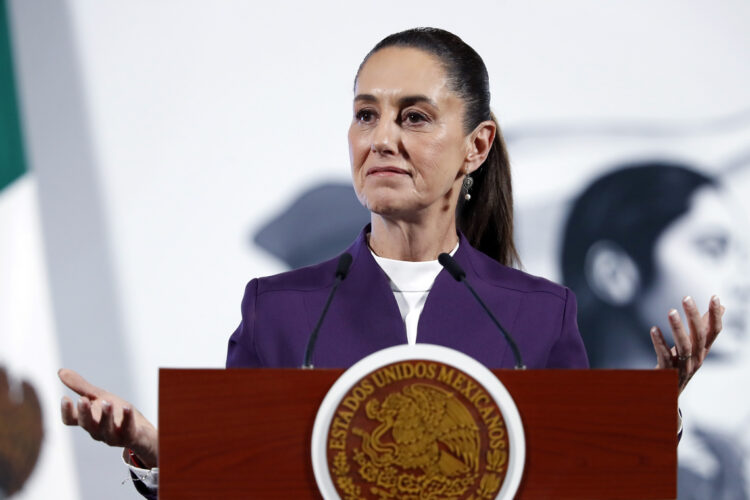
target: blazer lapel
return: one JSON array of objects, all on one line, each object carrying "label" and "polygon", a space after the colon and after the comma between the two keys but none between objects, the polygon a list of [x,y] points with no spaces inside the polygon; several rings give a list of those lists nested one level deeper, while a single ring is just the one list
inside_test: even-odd
[{"label": "blazer lapel", "polygon": [[[428,343],[446,346],[464,352],[491,368],[514,366],[512,353],[501,333],[464,285],[454,280],[447,271],[443,270],[439,274],[431,290],[419,320],[417,342]],[[520,300],[518,295],[507,290],[487,283],[478,275],[472,262],[472,253],[477,252],[461,234],[460,244],[454,258],[467,274],[467,279],[505,328],[511,332],[520,306]]]},{"label": "blazer lapel", "polygon": [[[366,242],[367,226],[348,250],[354,259],[348,276],[341,284],[322,326],[312,363],[317,367],[347,367],[379,349],[407,343],[405,327],[387,277],[372,257]],[[456,282],[444,269],[438,275],[428,296],[418,324],[417,342],[446,346],[465,353],[491,368],[512,367],[514,363],[511,351],[500,332],[463,284]],[[467,273],[467,278],[504,327],[512,333],[520,304],[520,296],[511,290],[487,281],[476,270],[473,261],[477,252],[461,234],[460,245],[454,257]],[[305,301],[308,324],[312,330],[322,311],[331,288],[330,284],[306,295]]]},{"label": "blazer lapel", "polygon": [[[347,277],[341,284],[322,326],[314,359],[315,366],[326,367],[347,367],[369,354],[390,346],[406,343],[406,332],[396,301],[385,274],[372,257],[366,242],[366,227],[347,251],[353,256],[353,264]],[[307,309],[310,324],[314,325],[325,303],[331,287],[327,287],[309,296],[307,303]]]}]

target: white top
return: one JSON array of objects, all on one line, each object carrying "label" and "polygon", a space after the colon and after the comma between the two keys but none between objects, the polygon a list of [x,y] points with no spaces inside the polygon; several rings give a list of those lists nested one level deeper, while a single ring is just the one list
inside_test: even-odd
[{"label": "white top", "polygon": [[[402,319],[405,324],[408,344],[413,346],[416,342],[418,322],[429,292],[437,276],[442,269],[441,265],[437,260],[417,262],[394,260],[378,256],[370,249],[372,256],[385,273],[389,279],[391,289],[394,294]],[[454,255],[458,248],[458,242],[450,255]]]}]

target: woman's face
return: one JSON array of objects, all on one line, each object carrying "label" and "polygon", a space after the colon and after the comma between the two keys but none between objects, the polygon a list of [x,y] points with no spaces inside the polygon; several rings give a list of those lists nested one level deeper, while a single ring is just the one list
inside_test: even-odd
[{"label": "woman's face", "polygon": [[748,225],[729,204],[726,194],[711,185],[698,190],[693,194],[688,212],[672,223],[659,237],[654,248],[655,270],[655,283],[639,300],[638,309],[642,319],[646,325],[659,325],[665,333],[669,331],[666,313],[670,308],[677,308],[684,319],[684,313],[680,305],[683,294],[691,294],[702,312],[707,311],[710,295],[717,294],[727,309],[723,321],[723,330],[712,350],[712,357],[725,356],[738,353],[746,336],[748,305],[750,286],[747,257],[748,243],[745,237]]},{"label": "woman's face", "polygon": [[466,157],[469,151],[470,140],[463,131],[464,101],[448,88],[447,76],[438,59],[418,49],[389,47],[381,50],[371,56],[361,69],[356,82],[352,122],[348,133],[351,166],[354,188],[361,203],[372,212],[389,217],[416,220],[436,214],[453,215],[461,185]]}]

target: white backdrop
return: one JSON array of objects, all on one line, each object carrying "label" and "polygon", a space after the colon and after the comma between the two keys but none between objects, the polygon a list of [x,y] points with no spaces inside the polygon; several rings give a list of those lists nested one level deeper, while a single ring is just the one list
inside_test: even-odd
[{"label": "white backdrop", "polygon": [[[71,294],[84,293],[102,273],[86,273],[86,256],[93,251],[102,256],[112,285],[112,324],[90,324],[74,338],[83,343],[111,327],[122,335],[122,349],[86,353],[91,363],[63,354],[63,363],[77,362],[93,382],[108,381],[130,397],[149,418],[157,419],[157,367],[223,367],[227,338],[238,323],[241,293],[249,278],[283,271],[284,264],[252,244],[252,234],[310,185],[325,180],[348,181],[347,131],[354,73],[363,56],[383,36],[408,27],[434,25],[457,33],[483,56],[491,75],[494,109],[510,139],[522,256],[529,271],[559,279],[554,263],[561,208],[597,172],[612,160],[638,154],[667,152],[716,170],[750,145],[748,122],[707,133],[702,125],[750,109],[750,29],[750,4],[744,1],[700,2],[501,1],[465,3],[384,1],[367,4],[344,2],[269,2],[172,0],[33,2],[18,0],[10,2],[32,168],[47,187],[41,190],[44,233],[56,231],[73,195],[91,199],[95,217],[83,209],[70,217],[92,217],[101,231],[82,232],[75,253],[82,278],[51,289],[58,318]],[[612,123],[662,126],[677,132],[669,136],[578,133],[574,142],[563,133],[542,134],[545,127],[564,131]],[[46,240],[50,272],[69,265],[55,246],[64,239],[52,235]],[[750,193],[750,176],[742,173],[732,185],[744,196]],[[113,381],[109,356],[122,359],[126,368]],[[550,231],[532,233],[524,220],[544,221]],[[56,44],[50,25],[67,34],[67,44]],[[57,324],[61,344],[73,341],[64,325]],[[78,317],[88,312],[80,303],[67,312]],[[133,496],[116,481],[112,487],[126,498]],[[64,17],[45,13],[54,2]],[[102,492],[83,491],[84,498],[101,498]],[[57,410],[57,400],[46,402],[51,412]],[[82,158],[90,168],[77,170]]]}]

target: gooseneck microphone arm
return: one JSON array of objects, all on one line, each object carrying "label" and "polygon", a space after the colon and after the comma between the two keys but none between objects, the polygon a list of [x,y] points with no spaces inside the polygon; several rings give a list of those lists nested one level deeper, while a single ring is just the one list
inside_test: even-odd
[{"label": "gooseneck microphone arm", "polygon": [[352,256],[348,253],[344,253],[339,258],[335,275],[335,280],[322,312],[316,325],[309,337],[306,347],[302,369],[312,369],[311,359],[317,339],[319,331],[332,301],[332,299],[339,285],[346,277],[352,262]]},{"label": "gooseneck microphone arm", "polygon": [[499,322],[493,314],[466,279],[466,273],[454,259],[448,253],[442,253],[437,257],[440,263],[449,273],[455,280],[463,283],[502,333],[505,339],[511,348],[515,361],[515,369],[527,369],[523,362],[520,352],[515,342],[512,337]]}]

